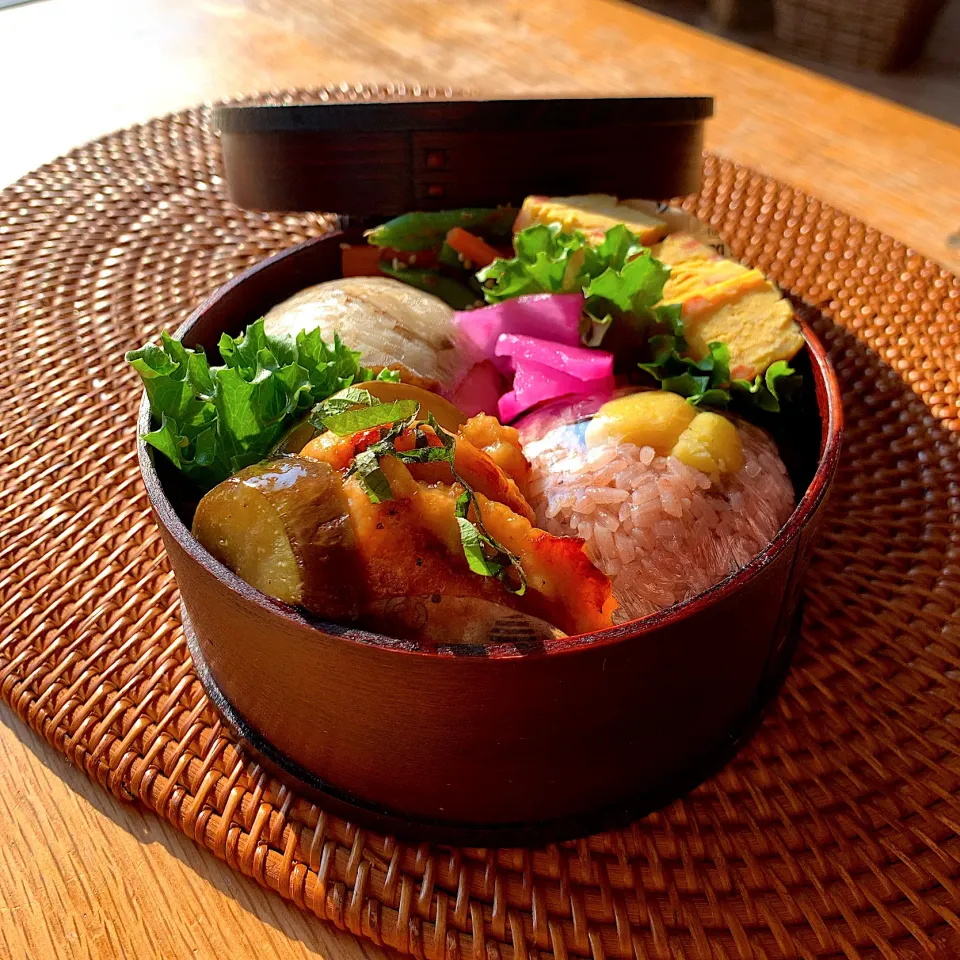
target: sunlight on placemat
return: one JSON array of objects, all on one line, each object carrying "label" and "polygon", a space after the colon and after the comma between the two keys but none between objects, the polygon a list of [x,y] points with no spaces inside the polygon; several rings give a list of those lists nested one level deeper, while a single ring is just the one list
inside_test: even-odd
[{"label": "sunlight on placemat", "polygon": [[0,306],[6,333],[0,345],[0,557],[2,695],[25,721],[114,794],[146,804],[235,867],[326,920],[403,952],[438,960],[463,956],[623,958],[798,956],[865,958],[959,954],[960,814],[960,487],[958,398],[960,280],[931,262],[815,199],[717,157],[708,157],[703,190],[685,205],[719,229],[734,251],[825,312],[820,329],[843,383],[847,422],[845,451],[824,533],[812,563],[802,641],[786,686],[754,739],[722,773],[666,809],[626,829],[533,851],[423,848],[366,833],[292,795],[246,761],[221,728],[192,671],[179,626],[177,593],[138,476],[133,442],[139,386],[123,361],[123,351],[180,322],[203,297],[251,263],[326,228],[321,216],[273,216],[238,210],[226,201],[207,110],[161,118],[90,144],[22,179],[0,195]]}]

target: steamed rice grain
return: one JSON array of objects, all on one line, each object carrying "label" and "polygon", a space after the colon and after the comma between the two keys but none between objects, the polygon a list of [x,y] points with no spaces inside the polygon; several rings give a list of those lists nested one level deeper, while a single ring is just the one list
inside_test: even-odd
[{"label": "steamed rice grain", "polygon": [[574,426],[556,426],[540,438],[525,443],[524,450],[532,465],[530,499],[540,527],[556,534],[582,536],[590,559],[613,580],[614,594],[620,605],[614,617],[617,623],[647,615],[701,593],[751,561],[772,540],[794,508],[794,490],[773,442],[759,427],[737,421],[745,464],[736,474],[711,477],[670,456],[657,456],[653,448],[610,440],[583,453],[581,432]]}]

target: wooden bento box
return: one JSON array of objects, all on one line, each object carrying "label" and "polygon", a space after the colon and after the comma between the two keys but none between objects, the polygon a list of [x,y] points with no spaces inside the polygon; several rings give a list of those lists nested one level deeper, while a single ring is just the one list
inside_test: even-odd
[{"label": "wooden bento box", "polygon": [[[315,620],[256,591],[207,553],[189,532],[190,508],[178,489],[175,471],[140,440],[140,470],[181,592],[184,629],[200,679],[225,720],[250,752],[283,780],[334,811],[381,830],[451,841],[509,842],[570,836],[643,814],[690,788],[728,759],[752,728],[787,669],[796,639],[803,577],[838,459],[841,430],[840,392],[823,348],[810,329],[811,310],[795,304],[808,349],[806,412],[775,435],[798,495],[798,506],[774,540],[748,566],[693,599],[651,616],[587,635],[548,641],[535,649],[465,647],[437,649]],[[518,201],[529,192],[604,193],[661,198],[690,192],[698,187],[704,119],[713,111],[710,100],[442,101],[221,110],[219,117],[230,194],[243,205],[265,209],[332,209],[384,217],[407,210]],[[175,336],[215,355],[221,332],[235,334],[299,289],[340,275],[340,245],[360,234],[350,228],[284,250],[234,278],[197,309]],[[583,130],[607,133],[608,153],[566,149]],[[479,144],[496,136],[497,155],[524,156],[512,166],[478,155]],[[647,170],[636,147],[654,140],[669,144]],[[150,411],[144,400],[138,431],[150,430]]]}]

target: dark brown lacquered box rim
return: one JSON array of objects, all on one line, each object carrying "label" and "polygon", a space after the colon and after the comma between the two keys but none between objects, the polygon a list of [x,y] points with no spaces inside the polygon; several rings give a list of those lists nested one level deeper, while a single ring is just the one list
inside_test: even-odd
[{"label": "dark brown lacquered box rim", "polygon": [[418,130],[446,130],[454,126],[468,126],[473,129],[498,130],[559,128],[574,134],[579,126],[684,123],[703,121],[713,116],[714,100],[711,96],[643,97],[621,96],[596,98],[585,95],[533,99],[528,97],[399,99],[352,102],[336,101],[296,104],[219,106],[213,109],[214,126],[222,133],[256,133],[270,131],[330,131],[344,133],[377,130],[405,131]]},{"label": "dark brown lacquered box rim", "polygon": [[[821,432],[820,448],[816,471],[788,519],[770,543],[747,564],[700,594],[658,612],[588,634],[545,640],[542,648],[529,651],[511,651],[507,656],[532,658],[561,655],[589,645],[615,643],[629,636],[636,637],[684,619],[747,583],[782,552],[815,513],[827,493],[839,460],[842,438],[842,403],[839,385],[826,351],[811,329],[814,311],[799,301],[793,301],[811,360]],[[138,457],[149,499],[166,529],[195,561],[214,571],[217,577],[247,600],[282,617],[343,640],[388,648],[399,652],[435,658],[456,652],[455,648],[426,646],[357,628],[322,621],[261,593],[208,553],[187,528],[168,497],[153,462],[154,452],[141,437],[151,429],[151,415],[145,391],[138,416]],[[308,240],[261,261],[228,282],[203,303],[173,334],[178,341],[187,336],[215,303],[252,276],[315,244],[337,242],[337,233]]]},{"label": "dark brown lacquered box rim", "polygon": [[[751,730],[783,677],[797,639],[798,584],[839,458],[842,422],[839,387],[822,345],[811,331],[817,312],[794,300],[808,346],[810,387],[804,419],[803,470],[795,479],[799,503],[776,537],[747,566],[698,596],[650,616],[592,633],[529,645],[431,646],[319,620],[263,595],[209,555],[181,521],[171,474],[141,439],[138,450],[144,482],[180,587],[185,637],[205,690],[246,749],[286,784],[330,808],[378,829],[446,842],[513,843],[573,836],[649,812],[691,788],[728,759]],[[254,265],[215,292],[174,335],[212,351],[222,331],[233,332],[303,286],[339,275],[340,242],[360,240],[360,229],[310,239]],[[319,703],[337,739],[305,734],[315,722]],[[569,754],[565,746],[603,736],[603,745]],[[628,748],[642,751],[626,769],[612,754]],[[719,654],[718,636],[739,643],[730,660]],[[560,708],[561,688],[582,707],[571,713]],[[529,737],[548,723],[553,746]],[[151,426],[147,403],[140,410],[141,433]],[[715,685],[736,662],[744,672]],[[549,801],[539,792],[546,781],[555,785]],[[450,727],[458,732],[438,739],[432,732]],[[434,689],[438,699],[423,702],[424,689]],[[505,779],[514,786],[506,796],[497,785]],[[401,764],[391,743],[403,744]],[[670,731],[657,727],[669,715]],[[475,709],[487,712],[478,726]],[[760,599],[773,586],[770,603]]]}]

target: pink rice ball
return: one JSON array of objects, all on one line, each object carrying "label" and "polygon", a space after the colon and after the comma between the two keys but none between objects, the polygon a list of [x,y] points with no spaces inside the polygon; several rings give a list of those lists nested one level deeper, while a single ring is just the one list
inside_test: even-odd
[{"label": "pink rice ball", "polygon": [[532,466],[529,499],[540,527],[554,534],[581,536],[590,559],[612,579],[614,595],[619,603],[615,623],[643,617],[700,594],[749,563],[774,538],[795,507],[795,492],[773,440],[761,429],[732,415],[743,445],[744,466],[736,473],[710,477],[671,456],[657,456],[653,448],[610,439],[589,449],[583,440],[586,424],[599,405],[583,401],[573,405],[555,404],[518,423],[525,453]]}]

